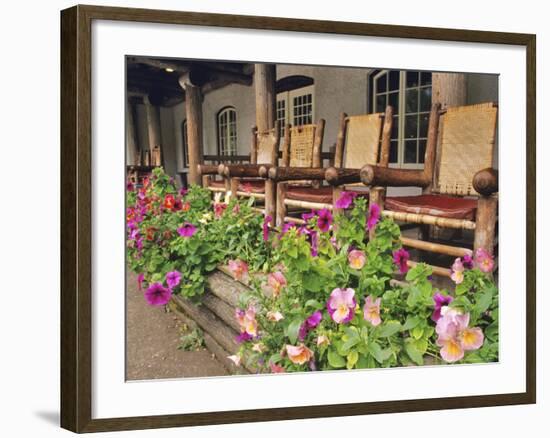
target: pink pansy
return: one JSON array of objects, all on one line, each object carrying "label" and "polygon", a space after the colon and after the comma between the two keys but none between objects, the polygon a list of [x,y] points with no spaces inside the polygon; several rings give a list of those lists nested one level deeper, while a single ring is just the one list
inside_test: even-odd
[{"label": "pink pansy", "polygon": [[241,362],[241,357],[238,355],[231,355],[226,357],[233,362],[236,366],[240,366]]},{"label": "pink pansy", "polygon": [[235,316],[239,324],[241,332],[251,336],[256,337],[258,333],[258,325],[256,319],[256,310],[253,305],[249,305],[246,311],[241,309],[236,309]]},{"label": "pink pansy", "polygon": [[449,307],[443,307],[441,310],[441,316],[436,325],[436,332],[438,336],[436,343],[441,348],[440,353],[441,357],[447,362],[455,362],[461,360],[464,356],[465,351],[477,350],[483,345],[484,337],[482,330],[478,327],[472,328],[468,327],[470,317],[469,313],[463,314]]},{"label": "pink pansy", "polygon": [[287,282],[282,272],[278,271],[268,274],[268,284],[273,291],[273,296],[278,297],[283,287],[286,286]]},{"label": "pink pansy", "polygon": [[451,267],[451,279],[456,283],[454,284],[459,284],[463,282],[464,278],[464,266],[462,262],[461,258],[456,258],[452,266]]},{"label": "pink pansy", "polygon": [[353,318],[356,305],[356,301],[354,297],[355,291],[350,288],[345,289],[336,288],[332,292],[327,303],[327,309],[331,317],[336,323],[340,324],[349,322]]},{"label": "pink pansy", "polygon": [[408,265],[407,263],[409,259],[409,254],[407,250],[403,248],[400,248],[400,249],[393,252],[393,259],[394,263],[398,266],[400,274],[404,274],[408,272]]},{"label": "pink pansy", "polygon": [[335,204],[336,208],[339,209],[346,209],[350,207],[353,202],[355,197],[358,196],[356,192],[347,191],[343,191],[340,195]]},{"label": "pink pansy", "polygon": [[348,257],[348,261],[350,265],[353,269],[362,269],[365,264],[366,260],[366,256],[364,252],[360,250],[353,250],[349,252]]},{"label": "pink pansy", "polygon": [[269,363],[272,374],[273,373],[283,373],[285,372],[285,368],[272,362]]},{"label": "pink pansy", "polygon": [[375,203],[372,203],[369,208],[369,216],[367,222],[367,228],[369,231],[373,229],[379,221],[381,210],[379,205]]},{"label": "pink pansy", "polygon": [[377,297],[374,301],[370,295],[366,297],[364,309],[364,319],[369,322],[374,326],[378,326],[381,322],[380,311],[381,297]]},{"label": "pink pansy", "polygon": [[302,343],[301,342],[298,346],[286,345],[286,352],[290,361],[295,364],[302,365],[305,363],[310,361],[313,356],[313,352]]},{"label": "pink pansy", "polygon": [[475,253],[474,260],[476,266],[483,272],[488,273],[492,272],[494,265],[494,260],[492,255],[488,251],[483,248],[478,248]]},{"label": "pink pansy", "polygon": [[181,278],[181,274],[177,271],[171,271],[166,274],[166,284],[167,284],[169,288],[173,289],[175,287],[180,284]]},{"label": "pink pansy", "polygon": [[267,319],[272,322],[277,322],[285,318],[284,317],[279,311],[268,311],[266,315]]},{"label": "pink pansy", "polygon": [[319,335],[317,338],[316,342],[317,346],[326,346],[330,344],[329,338],[325,335]]},{"label": "pink pansy", "polygon": [[248,266],[244,261],[240,260],[231,260],[227,263],[229,268],[232,273],[235,280],[241,280],[248,272]]}]

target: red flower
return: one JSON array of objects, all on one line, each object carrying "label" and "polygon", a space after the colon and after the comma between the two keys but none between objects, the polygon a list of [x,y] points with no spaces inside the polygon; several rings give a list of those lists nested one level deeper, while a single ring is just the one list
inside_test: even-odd
[{"label": "red flower", "polygon": [[183,203],[182,207],[182,211],[185,212],[189,211],[190,209],[190,203],[188,202],[184,202],[186,203]]},{"label": "red flower", "polygon": [[173,195],[166,195],[164,199],[164,203],[163,204],[165,208],[169,210],[173,209],[175,203],[175,199]]}]

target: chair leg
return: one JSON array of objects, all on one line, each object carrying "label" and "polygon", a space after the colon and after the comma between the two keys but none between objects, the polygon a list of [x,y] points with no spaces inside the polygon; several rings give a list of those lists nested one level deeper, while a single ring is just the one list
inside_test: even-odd
[{"label": "chair leg", "polygon": [[483,248],[491,254],[494,252],[495,232],[496,222],[497,216],[498,198],[495,196],[488,197],[482,196],[478,201],[476,217],[476,225],[474,239],[474,251],[479,248]]},{"label": "chair leg", "polygon": [[233,191],[232,190],[231,183],[231,179],[229,178],[224,177],[223,179],[224,179],[225,188],[226,192],[231,191],[232,193],[232,197],[236,197],[236,193]]},{"label": "chair leg", "polygon": [[276,189],[276,225],[280,227],[284,224],[287,213],[287,210],[285,202],[286,193],[287,189],[287,183],[278,183]]},{"label": "chair leg", "polygon": [[229,187],[232,194],[232,196],[238,197],[237,196],[237,192],[240,181],[240,179],[238,178],[231,178],[230,180]]},{"label": "chair leg", "polygon": [[202,175],[202,187],[206,187],[205,188],[209,187],[210,183],[210,176],[208,175]]},{"label": "chair leg", "polygon": [[334,186],[332,192],[333,210],[333,214],[337,214],[342,212],[342,209],[340,209],[336,208],[336,201],[340,198],[342,191],[343,191],[342,186]]},{"label": "chair leg", "polygon": [[264,212],[266,216],[270,216],[271,218],[275,218],[276,208],[276,183],[272,180],[269,179],[265,181],[265,191],[264,208],[265,208]]}]

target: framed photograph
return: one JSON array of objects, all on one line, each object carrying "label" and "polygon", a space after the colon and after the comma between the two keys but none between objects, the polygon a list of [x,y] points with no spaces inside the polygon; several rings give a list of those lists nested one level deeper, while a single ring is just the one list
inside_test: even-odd
[{"label": "framed photograph", "polygon": [[535,35],[465,30],[88,6],[76,6],[61,12],[61,268],[61,427],[77,432],[107,431],[536,403],[535,238]]}]

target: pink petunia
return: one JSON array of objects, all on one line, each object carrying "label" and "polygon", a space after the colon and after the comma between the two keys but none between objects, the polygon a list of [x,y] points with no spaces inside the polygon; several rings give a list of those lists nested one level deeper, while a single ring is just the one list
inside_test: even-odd
[{"label": "pink petunia", "polygon": [[380,218],[381,210],[379,205],[375,203],[372,203],[369,208],[369,216],[367,222],[367,228],[369,231],[373,229],[376,225],[378,222]]},{"label": "pink petunia", "polygon": [[330,228],[333,221],[333,217],[332,214],[329,209],[324,208],[324,209],[319,210],[317,213],[318,218],[317,221],[317,225],[320,231],[323,232],[328,232]]},{"label": "pink petunia", "polygon": [[190,237],[194,235],[196,233],[197,229],[194,225],[188,222],[185,222],[183,226],[178,228],[177,231],[180,236],[185,237]]},{"label": "pink petunia", "polygon": [[352,204],[354,200],[357,195],[357,193],[352,191],[342,191],[340,195],[335,204],[336,209],[345,209],[349,208]]},{"label": "pink petunia", "polygon": [[394,263],[398,266],[399,272],[400,274],[404,274],[408,272],[408,266],[407,262],[408,262],[410,256],[408,251],[404,248],[400,248],[400,249],[393,252],[393,259]]},{"label": "pink petunia", "polygon": [[264,217],[263,226],[263,240],[266,241],[269,239],[269,226],[273,219],[271,216],[267,215]]},{"label": "pink petunia", "polygon": [[152,284],[151,284],[145,292],[144,296],[148,304],[152,306],[161,306],[166,304],[171,300],[172,292],[169,288],[165,288],[161,283],[157,282]]},{"label": "pink petunia", "polygon": [[181,273],[177,271],[171,271],[166,274],[166,283],[170,289],[172,289],[177,286],[178,286],[181,280]]},{"label": "pink petunia", "polygon": [[494,267],[494,259],[492,255],[488,251],[483,248],[478,248],[475,253],[474,260],[475,265],[483,272],[488,273],[492,272]]}]

